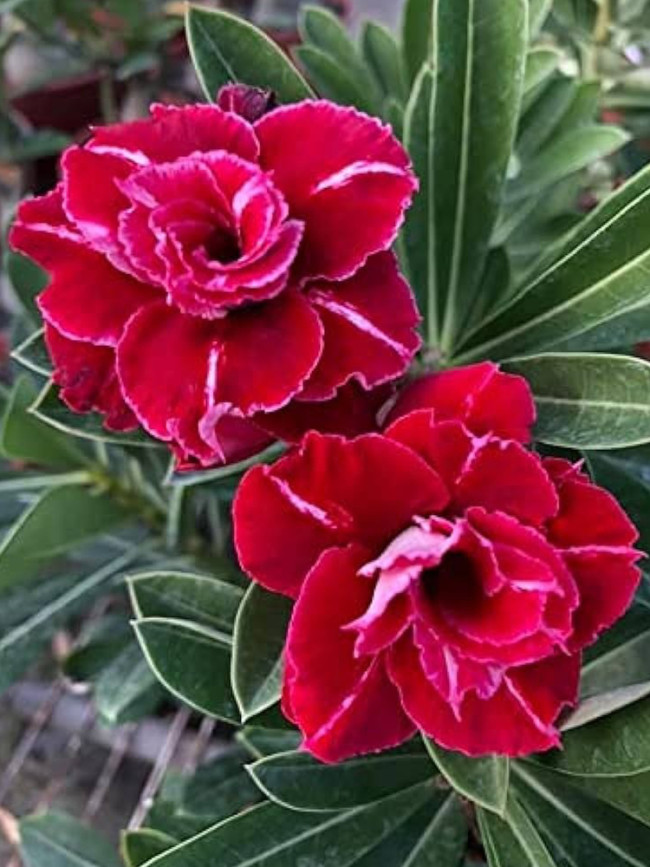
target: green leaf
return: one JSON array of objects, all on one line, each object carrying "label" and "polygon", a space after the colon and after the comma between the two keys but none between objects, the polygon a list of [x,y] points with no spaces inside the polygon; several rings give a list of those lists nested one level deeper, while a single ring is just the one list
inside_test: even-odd
[{"label": "green leaf", "polygon": [[433,64],[435,71],[431,123],[434,232],[437,299],[442,326],[441,347],[447,353],[454,344],[468,309],[473,302],[488,252],[490,238],[499,213],[500,198],[514,140],[522,90],[527,42],[526,25],[526,5],[524,0],[439,0],[434,31]]},{"label": "green leaf", "polygon": [[0,433],[0,449],[5,456],[12,459],[21,460],[54,469],[65,469],[78,467],[87,462],[84,455],[75,444],[31,415],[28,410],[34,399],[35,390],[28,377],[22,376],[16,381],[5,410]]},{"label": "green leaf", "polygon": [[[615,626],[603,634],[596,644],[587,650],[581,674],[581,693],[583,697],[589,697],[606,692],[610,689],[634,685],[650,678],[650,610],[644,605],[637,603]],[[597,475],[595,480],[602,484],[602,480]]]},{"label": "green leaf", "polygon": [[650,680],[638,684],[617,688],[605,693],[591,696],[583,701],[563,720],[561,728],[564,732],[578,728],[617,711],[650,695]]},{"label": "green leaf", "polygon": [[[270,803],[262,804],[212,828],[156,859],[154,867],[188,867],[196,864],[205,867],[305,867],[312,864],[321,867],[368,867],[379,864],[383,867],[427,867],[424,846],[439,838],[439,859],[435,867],[457,867],[465,842],[465,831],[457,805],[444,794],[434,793],[429,785],[425,784],[373,805],[339,813],[296,813]],[[437,813],[440,817],[439,825],[430,830]],[[411,826],[416,821],[416,834]]]},{"label": "green leaf", "polygon": [[116,726],[124,723],[137,721],[151,713],[160,702],[163,696],[159,685],[137,643],[131,642],[106,666],[96,680],[94,694],[95,704],[102,719],[108,726]]},{"label": "green leaf", "polygon": [[281,753],[296,751],[300,745],[302,738],[299,732],[288,730],[272,730],[256,726],[246,726],[237,733],[237,738],[255,760]]},{"label": "green leaf", "polygon": [[46,286],[49,280],[47,273],[27,257],[14,251],[7,250],[4,262],[7,275],[13,288],[24,311],[35,324],[41,324],[41,315],[36,303],[36,297]]},{"label": "green leaf", "polygon": [[178,841],[166,834],[149,828],[144,828],[134,831],[127,831],[122,834],[121,853],[127,867],[141,867],[156,856],[177,845]]},{"label": "green leaf", "polygon": [[30,408],[30,414],[40,422],[38,430],[42,430],[44,425],[66,434],[65,439],[71,448],[75,445],[68,440],[70,436],[83,439],[126,446],[160,448],[160,443],[148,436],[141,430],[125,433],[116,433],[105,429],[101,415],[94,413],[77,414],[68,409],[58,396],[58,387],[49,382]]},{"label": "green leaf", "polygon": [[641,173],[591,214],[535,268],[531,277],[507,305],[500,308],[479,327],[470,332],[455,360],[457,364],[487,357],[496,360],[541,350],[601,327],[606,328],[609,319],[647,300],[647,274],[650,258],[645,227],[650,219],[650,168]]},{"label": "green leaf", "polygon": [[216,578],[197,574],[168,572],[149,572],[129,577],[128,584],[134,610],[138,619],[153,617],[167,617],[192,621],[225,633],[231,633],[237,612],[244,594],[241,588]]},{"label": "green leaf", "polygon": [[528,0],[529,10],[529,23],[530,39],[533,40],[537,37],[547,18],[553,4],[553,0]]},{"label": "green leaf", "polygon": [[592,796],[607,803],[650,827],[650,771],[645,773],[622,777],[612,777],[602,778],[590,777],[586,778],[572,777],[567,782],[582,789]]},{"label": "green leaf", "polygon": [[524,94],[528,94],[544,83],[555,71],[562,56],[559,51],[553,48],[543,47],[537,47],[530,50],[527,56],[524,83]]},{"label": "green leaf", "polygon": [[420,187],[407,214],[403,234],[405,268],[429,334],[430,340],[436,341],[438,328],[438,314],[436,298],[436,277],[434,215],[433,118],[434,74],[426,65],[420,72],[414,84],[404,115],[404,143],[413,163],[414,169],[420,183]]},{"label": "green leaf", "polygon": [[268,797],[283,806],[300,811],[336,811],[373,803],[431,778],[435,770],[418,739],[403,747],[376,755],[354,758],[336,765],[323,764],[305,752],[285,752],[256,761],[248,769],[255,782]]},{"label": "green leaf", "polygon": [[434,0],[406,0],[403,11],[401,27],[401,34],[402,52],[409,80],[413,82],[423,66],[430,56],[432,36]]},{"label": "green leaf", "polygon": [[443,749],[426,737],[425,744],[435,763],[454,789],[477,804],[500,815],[505,812],[509,783],[509,761],[507,757],[492,755],[480,758],[470,758],[461,754],[448,751]]},{"label": "green leaf", "polygon": [[237,721],[239,716],[236,704],[230,688],[230,638],[224,634],[195,623],[168,618],[147,618],[134,622],[134,628],[148,662],[157,678],[173,695],[200,712],[225,720]]},{"label": "green leaf", "polygon": [[21,853],[26,867],[86,867],[120,867],[120,860],[110,843],[94,830],[91,830],[67,815],[52,812],[23,819],[20,823]]},{"label": "green leaf", "polygon": [[379,88],[385,97],[392,97],[400,103],[404,102],[408,95],[408,91],[405,72],[399,47],[394,36],[388,29],[373,21],[366,21],[363,27],[361,35],[361,42],[363,57],[371,70]]},{"label": "green leaf", "polygon": [[40,329],[32,334],[16,348],[12,351],[11,355],[17,362],[36,374],[50,378],[52,374],[52,366],[44,338],[44,330]]},{"label": "green leaf", "polygon": [[48,491],[29,507],[0,543],[0,592],[18,583],[42,577],[42,571],[47,562],[77,547],[88,539],[112,529],[125,521],[128,516],[121,507],[107,497],[77,486],[62,486]]},{"label": "green leaf", "polygon": [[238,614],[235,625],[232,664],[232,687],[244,722],[275,704],[280,699],[282,670],[282,653],[293,606],[291,601],[285,597],[268,591],[256,584],[252,584],[247,592]]},{"label": "green leaf", "polygon": [[247,809],[261,800],[261,794],[245,770],[244,762],[246,758],[246,751],[236,747],[220,754],[214,759],[203,765],[191,776],[181,776],[170,772],[147,818],[147,824],[170,834],[179,841],[188,839],[205,830],[216,823]]},{"label": "green leaf", "polygon": [[568,784],[565,778],[538,767],[518,764],[516,768],[516,790],[525,807],[555,846],[570,863],[580,865],[601,864],[613,867],[628,865],[635,867],[647,867],[650,857],[650,828],[634,820],[625,814]]},{"label": "green leaf", "polygon": [[[518,156],[526,169],[526,163],[536,154],[552,139],[562,120],[572,102],[577,91],[577,87],[574,81],[564,76],[558,76],[547,85],[528,109],[522,118],[519,126],[516,150]],[[528,75],[528,64],[525,71]],[[526,90],[526,79],[523,88]]]},{"label": "green leaf", "polygon": [[376,115],[379,103],[380,91],[376,85],[368,67],[362,59],[339,18],[330,11],[319,6],[305,5],[300,8],[299,28],[306,51],[299,47],[296,52],[321,93],[343,104],[351,104]]},{"label": "green leaf", "polygon": [[552,141],[546,148],[525,164],[522,173],[508,185],[507,199],[510,203],[531,196],[537,196],[549,187],[572,174],[586,168],[595,162],[611,154],[625,145],[630,139],[629,134],[616,126],[593,124],[580,127]]},{"label": "green leaf", "polygon": [[262,32],[241,18],[222,11],[190,6],[187,13],[186,31],[192,59],[199,79],[208,100],[214,100],[219,89],[230,82],[237,82],[272,90],[281,103],[290,103],[313,97],[310,88],[283,52]]},{"label": "green leaf", "polygon": [[73,616],[86,609],[103,589],[136,558],[138,552],[128,552],[84,578],[72,572],[63,578],[54,578],[19,593],[3,596],[0,618],[0,693],[10,686],[39,656],[55,631],[63,625]]},{"label": "green leaf", "polygon": [[511,794],[508,800],[507,811],[505,820],[479,808],[477,815],[490,867],[556,867],[556,863],[551,856],[545,844],[524,808],[515,797]]},{"label": "green leaf", "polygon": [[570,775],[604,777],[637,774],[650,769],[650,728],[647,723],[650,712],[650,699],[646,698],[581,728],[566,733],[562,738],[563,749],[549,752],[539,759],[544,765]]},{"label": "green leaf", "polygon": [[321,49],[312,45],[303,45],[295,48],[294,53],[300,64],[304,69],[320,96],[342,105],[351,105],[371,114],[375,114],[377,106],[367,88],[363,88],[357,77],[348,69],[341,66],[338,60]]},{"label": "green leaf", "polygon": [[601,450],[632,447],[650,441],[650,363],[629,357],[600,354],[565,354],[557,353],[512,360],[503,365],[505,369],[526,378],[534,395],[538,416],[534,433],[537,440],[549,444],[569,448]]}]

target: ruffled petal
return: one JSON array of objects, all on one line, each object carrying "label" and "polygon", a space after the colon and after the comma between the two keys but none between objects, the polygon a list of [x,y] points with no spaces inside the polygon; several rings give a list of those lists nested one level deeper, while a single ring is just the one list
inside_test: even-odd
[{"label": "ruffled petal", "polygon": [[641,572],[635,564],[641,557],[641,553],[632,549],[586,549],[565,553],[565,561],[577,585],[580,603],[573,620],[573,634],[570,640],[570,647],[574,650],[582,649],[590,644],[625,613],[632,603],[641,579]]},{"label": "ruffled petal", "polygon": [[[463,699],[459,718],[451,704],[443,700],[437,690],[427,679],[419,653],[407,635],[389,652],[389,675],[398,688],[404,709],[421,730],[442,747],[471,756],[498,754],[515,757],[548,750],[560,744],[560,734],[552,724],[540,725],[540,721],[510,688],[507,679],[489,700],[483,699],[473,692],[468,692]],[[564,703],[562,699],[557,701],[555,719],[559,715]],[[558,684],[560,692],[564,694],[564,684]],[[565,674],[561,665],[559,670],[560,678]]]},{"label": "ruffled petal", "polygon": [[394,379],[403,373],[411,362],[421,343],[416,329],[420,319],[411,290],[398,272],[396,259],[390,252],[375,255],[352,277],[342,282],[311,284],[306,293],[318,312],[324,327],[324,350],[318,366],[305,387],[301,396],[302,400],[321,400],[333,397],[339,387],[354,378],[367,389]]},{"label": "ruffled petal", "polygon": [[434,409],[437,420],[455,419],[463,422],[474,435],[490,434],[528,444],[531,438],[531,429],[535,419],[535,408],[532,394],[526,380],[521,377],[501,372],[498,366],[488,361],[480,364],[454,369],[421,377],[403,390],[388,419],[388,423],[415,410],[424,409]]},{"label": "ruffled petal", "polygon": [[454,495],[456,506],[463,508],[479,505],[490,511],[501,511],[527,523],[539,526],[557,514],[559,503],[555,487],[545,470],[539,458],[515,442],[491,439],[478,447],[459,479]]},{"label": "ruffled petal", "polygon": [[414,516],[439,511],[447,502],[447,493],[439,477],[414,454],[400,445],[371,434],[352,441],[309,433],[300,448],[279,461],[272,467],[258,467],[249,471],[240,485],[234,504],[235,543],[242,568],[257,581],[272,590],[295,597],[307,573],[324,550],[356,541],[370,551],[368,560],[409,524]]},{"label": "ruffled petal", "polygon": [[165,441],[178,440],[181,426],[197,428],[208,401],[208,375],[211,356],[218,337],[213,324],[204,320],[185,317],[162,302],[146,306],[132,318],[117,349],[117,363],[119,375],[125,397],[145,429],[154,436]]},{"label": "ruffled petal", "polygon": [[417,185],[406,153],[387,126],[353,109],[322,101],[309,101],[278,109],[264,116],[255,126],[261,147],[260,162],[265,169],[273,172],[274,181],[284,194],[294,215],[306,222],[305,236],[297,265],[298,279],[321,278],[340,280],[353,274],[371,254],[388,249],[394,240]]},{"label": "ruffled petal", "polygon": [[115,347],[120,339],[129,319],[144,306],[160,298],[159,291],[118,270],[102,255],[81,244],[62,238],[57,241],[48,241],[49,251],[46,267],[52,278],[50,285],[38,296],[38,303],[45,319],[69,338],[107,346]]},{"label": "ruffled petal", "polygon": [[70,409],[81,414],[96,410],[105,416],[105,427],[115,431],[129,431],[138,427],[138,421],[123,399],[115,367],[115,352],[109,348],[71,340],[60,333],[52,326],[46,323],[45,340],[55,368],[52,380],[61,387],[60,396]]},{"label": "ruffled petal", "polygon": [[457,421],[436,422],[435,410],[416,410],[398,419],[390,425],[386,431],[386,436],[407,446],[421,456],[444,480],[449,490],[454,490],[475,448],[474,440],[462,423]]},{"label": "ruffled petal", "polygon": [[304,748],[323,761],[336,762],[352,756],[394,747],[413,735],[415,727],[402,710],[397,691],[387,676],[382,658],[359,659],[354,656],[355,635],[341,627],[361,613],[368,604],[371,585],[356,573],[366,554],[362,549],[348,548],[324,553],[307,578],[293,613],[285,651],[288,662],[286,688],[292,717],[304,735]]},{"label": "ruffled petal", "polygon": [[259,146],[253,128],[240,116],[226,112],[214,105],[193,105],[180,107],[156,104],[152,106],[150,118],[95,128],[92,141],[93,147],[111,147],[134,153],[142,153],[153,162],[169,162],[194,153],[221,150],[236,154],[244,159],[255,162],[259,153]]},{"label": "ruffled petal", "polygon": [[297,292],[287,291],[277,298],[260,305],[233,312],[223,321],[221,336],[221,349],[218,354],[215,375],[215,413],[219,413],[222,407],[233,408],[247,416],[260,411],[273,411],[279,409],[298,393],[318,362],[322,351],[322,328],[319,319],[303,296]]},{"label": "ruffled petal", "polygon": [[632,546],[637,540],[639,535],[637,530],[614,497],[605,490],[591,483],[589,479],[566,462],[560,463],[556,459],[544,462],[545,469],[555,474],[560,501],[560,509],[558,515],[548,524],[548,535],[555,545],[562,548],[569,548],[587,546]]}]

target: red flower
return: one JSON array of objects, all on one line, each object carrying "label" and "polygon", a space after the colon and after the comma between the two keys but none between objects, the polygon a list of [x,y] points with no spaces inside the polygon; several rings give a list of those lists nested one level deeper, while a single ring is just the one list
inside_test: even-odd
[{"label": "red flower", "polygon": [[535,411],[527,382],[488,363],[427,377],[408,388],[395,407],[385,434],[367,434],[353,440],[310,433],[301,446],[270,467],[256,467],[243,478],[234,506],[236,545],[242,567],[263,586],[296,599],[285,651],[284,710],[301,728],[306,749],[327,762],[396,745],[420,729],[442,746],[471,755],[491,753],[523,755],[557,746],[560,740],[555,724],[562,709],[576,701],[582,649],[625,612],[638,585],[636,530],[614,499],[568,461],[541,458],[525,448]]},{"label": "red flower", "polygon": [[39,298],[57,382],[72,410],[103,412],[106,426],[121,431],[141,425],[153,436],[170,443],[183,465],[209,465],[246,456],[267,443],[278,422],[265,429],[265,417],[292,406],[291,425],[302,430],[309,425],[310,405],[338,400],[340,388],[355,383],[366,391],[396,378],[407,368],[419,346],[417,309],[390,250],[416,185],[406,153],[386,127],[359,112],[318,100],[267,111],[268,95],[255,91],[248,100],[239,87],[221,95],[231,113],[216,106],[153,107],[150,119],[96,129],[86,147],[70,147],[62,158],[62,181],[53,193],[22,204],[10,238],[14,247],[32,257],[52,275],[51,283]]}]

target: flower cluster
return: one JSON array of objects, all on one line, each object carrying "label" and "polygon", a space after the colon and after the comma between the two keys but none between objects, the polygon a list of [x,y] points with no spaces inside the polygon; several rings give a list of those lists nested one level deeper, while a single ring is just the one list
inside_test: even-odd
[{"label": "flower cluster", "polygon": [[[151,435],[170,444],[181,467],[207,466],[243,458],[261,449],[275,434],[292,440],[310,426],[312,406],[326,428],[351,425],[339,420],[361,391],[386,383],[405,372],[419,346],[417,309],[390,250],[416,187],[408,156],[387,127],[357,111],[317,101],[269,110],[273,102],[263,93],[230,87],[219,98],[220,106],[153,107],[150,119],[95,129],[84,147],[72,146],[62,156],[62,183],[49,195],[22,203],[10,238],[14,248],[29,255],[51,274],[51,283],[38,299],[46,324],[46,339],[63,399],[74,411],[101,411],[107,427],[121,432],[141,425]],[[368,423],[361,409],[351,427]]]},{"label": "flower cluster", "polygon": [[639,583],[637,532],[613,497],[590,481],[579,466],[557,458],[542,459],[526,448],[535,408],[526,382],[487,363],[423,378],[405,391],[391,412],[385,432],[348,439],[314,433],[273,467],[255,467],[243,479],[234,506],[236,544],[242,566],[262,586],[296,600],[285,649],[284,711],[302,730],[306,749],[327,762],[394,746],[421,730],[442,746],[471,755],[498,753],[517,757],[559,745],[557,721],[562,709],[576,702],[582,650],[625,612]]},{"label": "flower cluster", "polygon": [[154,107],[149,119],[94,130],[88,143],[64,152],[60,185],[50,194],[22,204],[11,235],[12,244],[48,270],[52,281],[38,299],[62,399],[76,412],[102,412],[106,427],[122,432],[139,426],[171,447],[181,468],[204,467],[248,457],[277,437],[300,444],[273,466],[256,466],[243,478],[233,506],[235,542],[241,566],[254,581],[295,601],[284,654],[284,712],[300,728],[308,751],[326,762],[391,747],[422,731],[444,747],[470,754],[524,755],[559,745],[559,715],[576,702],[582,651],[627,610],[639,581],[637,532],[613,497],[590,481],[580,465],[538,455],[529,448],[535,411],[529,384],[489,363],[423,376],[394,396],[394,383],[409,367],[419,347],[417,306],[390,250],[417,185],[407,155],[387,127],[355,110],[317,100],[276,108],[272,94],[235,85],[222,91],[215,106]]}]

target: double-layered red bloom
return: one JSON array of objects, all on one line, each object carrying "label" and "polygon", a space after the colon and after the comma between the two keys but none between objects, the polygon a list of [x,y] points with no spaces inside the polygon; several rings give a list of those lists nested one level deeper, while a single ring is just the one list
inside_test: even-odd
[{"label": "double-layered red bloom", "polygon": [[303,732],[305,748],[327,762],[397,745],[420,729],[442,746],[474,756],[492,752],[517,756],[559,745],[556,723],[561,710],[576,701],[582,650],[626,611],[639,581],[635,529],[612,496],[591,482],[580,467],[558,459],[542,459],[525,447],[535,412],[527,382],[488,363],[428,377],[409,387],[392,411],[385,434],[366,434],[354,440],[309,433],[301,446],[271,467],[256,467],[243,478],[234,507],[236,543],[242,567],[264,587],[297,599],[285,647],[284,709]]},{"label": "double-layered red bloom", "polygon": [[46,336],[63,398],[73,410],[102,412],[107,427],[124,431],[141,425],[153,436],[170,443],[183,465],[209,465],[249,455],[268,441],[270,432],[301,429],[300,408],[314,404],[326,416],[328,400],[353,400],[355,389],[371,389],[402,374],[418,349],[416,307],[390,250],[416,185],[407,154],[386,126],[354,110],[317,100],[275,109],[249,123],[268,107],[268,95],[231,89],[220,100],[231,112],[217,106],[153,107],[150,119],[96,129],[86,146],[67,149],[62,160],[62,182],[51,194],[22,204],[10,238],[14,247],[35,259],[53,278],[38,300],[46,322]]}]

